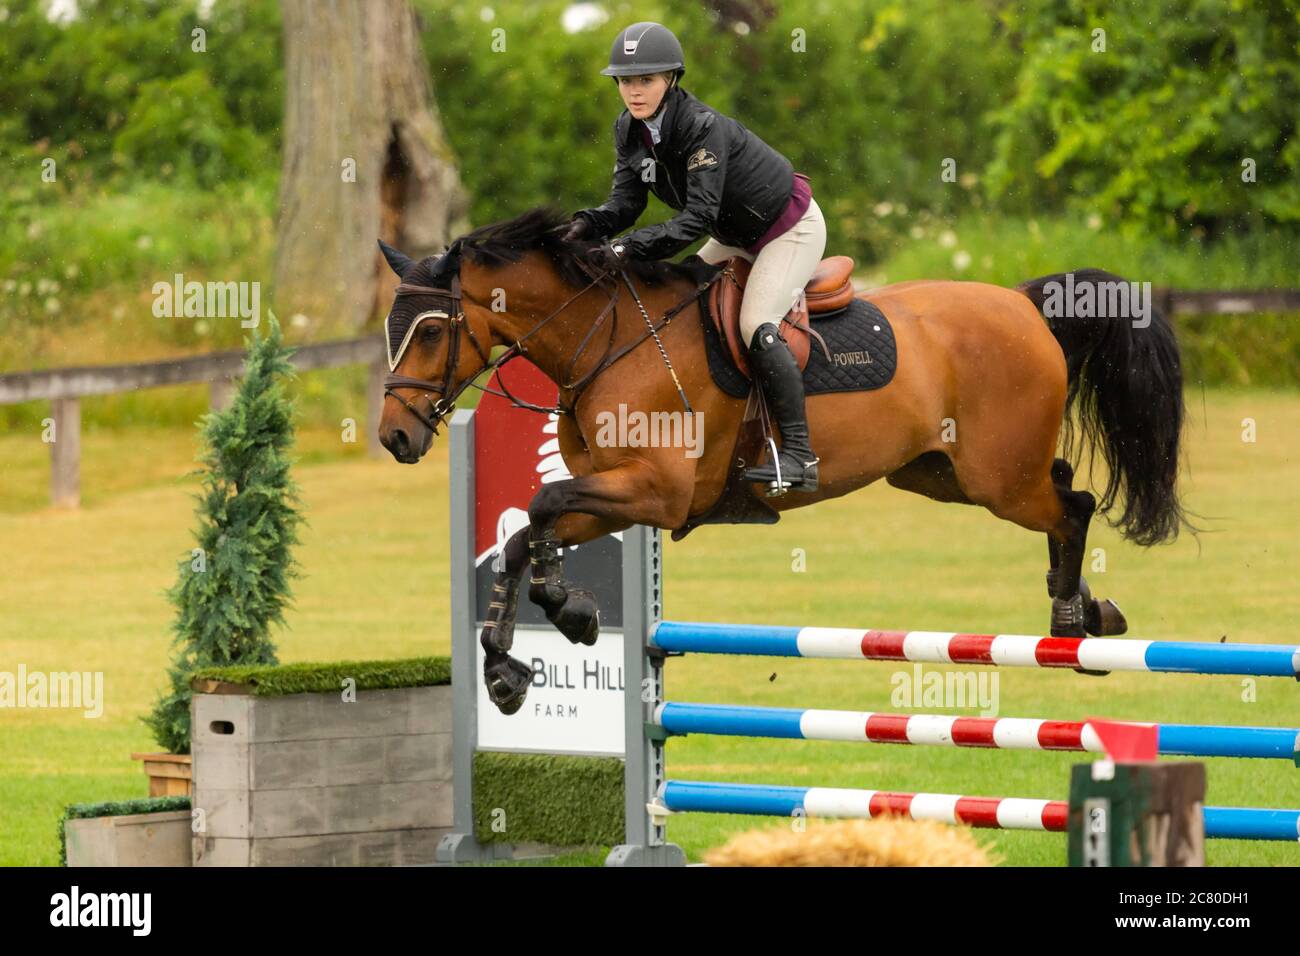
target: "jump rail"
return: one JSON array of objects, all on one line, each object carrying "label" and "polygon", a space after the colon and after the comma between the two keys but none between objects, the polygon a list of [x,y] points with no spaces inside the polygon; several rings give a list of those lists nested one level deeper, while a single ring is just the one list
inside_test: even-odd
[{"label": "jump rail", "polygon": [[[1012,749],[1106,752],[1101,740],[1086,722],[1017,718],[990,718],[938,715],[919,715],[665,702],[656,708],[654,722],[672,735],[703,734],[711,735]],[[1158,752],[1167,755],[1286,759],[1300,763],[1300,729],[1288,728],[1158,724]]]},{"label": "jump rail", "polygon": [[[607,865],[658,865],[681,854],[663,835],[667,816],[679,812],[868,817],[891,811],[922,819],[1008,829],[1064,831],[1068,829],[1068,801],[668,780],[663,745],[671,735],[685,733],[1100,752],[1104,749],[1084,722],[899,715],[665,702],[662,671],[669,655],[692,653],[1055,668],[1095,672],[1126,671],[1300,678],[1300,647],[1290,645],[1227,644],[914,631],[696,623],[662,620],[662,552],[657,534],[625,541],[624,614],[635,625],[628,609],[644,608],[647,642],[624,641],[625,686],[643,691],[627,695],[625,788],[629,837],[607,858]],[[1165,754],[1299,759],[1300,733],[1297,729],[1158,724],[1158,749]],[[1300,809],[1206,807],[1206,837],[1300,842]]]},{"label": "jump rail", "polygon": [[[888,814],[984,828],[1065,832],[1068,824],[1068,802],[1019,798],[976,797],[923,793],[903,793],[858,789],[776,786],[667,780],[659,791],[661,803],[670,812],[697,812],[787,816],[797,813],[820,817],[870,818]],[[1300,810],[1204,807],[1205,833],[1206,838],[1297,842],[1300,838]]]},{"label": "jump rail", "polygon": [[1284,645],[1171,642],[1108,638],[1072,638],[1014,635],[988,635],[953,632],[912,631],[661,621],[653,631],[652,645],[666,652],[892,661],[1057,668],[1096,671],[1163,672],[1300,678],[1300,646]]}]

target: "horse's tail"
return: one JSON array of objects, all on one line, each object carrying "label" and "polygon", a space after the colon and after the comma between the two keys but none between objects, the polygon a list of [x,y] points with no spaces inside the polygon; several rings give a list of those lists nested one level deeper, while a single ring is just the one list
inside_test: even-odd
[{"label": "horse's tail", "polygon": [[[1078,464],[1075,453],[1087,445],[1090,457],[1101,450],[1110,475],[1098,509],[1107,513],[1119,498],[1123,513],[1111,522],[1128,540],[1146,546],[1174,539],[1187,521],[1176,488],[1184,410],[1182,370],[1177,340],[1169,320],[1149,302],[1147,317],[1135,322],[1133,309],[1107,308],[1117,300],[1111,295],[1126,280],[1101,270],[1088,269],[1031,279],[1017,287],[1043,314],[1066,357],[1069,371],[1065,424],[1065,455]],[[1082,286],[1093,285],[1092,316],[1070,316]]]}]

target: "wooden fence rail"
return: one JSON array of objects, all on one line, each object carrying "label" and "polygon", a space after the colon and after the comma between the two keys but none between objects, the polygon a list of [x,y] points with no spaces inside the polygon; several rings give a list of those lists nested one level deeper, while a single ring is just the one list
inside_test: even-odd
[{"label": "wooden fence rail", "polygon": [[1193,291],[1165,289],[1156,288],[1153,292],[1156,308],[1170,316],[1177,315],[1210,314],[1222,315],[1255,313],[1300,311],[1300,290],[1287,290]]},{"label": "wooden fence rail", "polygon": [[[106,366],[89,366],[0,374],[0,405],[44,399],[51,401],[55,440],[51,442],[51,498],[55,505],[77,507],[80,499],[80,398],[178,384],[210,382],[210,401],[213,409],[227,406],[242,368],[245,351],[238,349],[154,362]],[[383,379],[387,372],[382,336],[298,346],[291,361],[300,372],[366,363],[369,368],[367,391],[367,444],[371,454],[381,454],[376,431],[383,401]],[[1190,291],[1159,288],[1153,290],[1154,304],[1168,315],[1227,314],[1300,311],[1300,290],[1262,290]]]},{"label": "wooden fence rail", "polygon": [[[51,443],[51,501],[58,506],[78,508],[80,501],[80,400],[87,397],[158,387],[209,382],[211,408],[218,409],[228,406],[242,370],[246,351],[238,349],[160,361],[119,365],[74,367],[0,374],[0,405],[45,399],[51,401],[54,439]],[[381,336],[296,346],[290,362],[299,372],[363,364],[369,368],[367,388],[367,444],[370,454],[383,453],[376,434],[383,401],[383,380],[388,370]]]}]

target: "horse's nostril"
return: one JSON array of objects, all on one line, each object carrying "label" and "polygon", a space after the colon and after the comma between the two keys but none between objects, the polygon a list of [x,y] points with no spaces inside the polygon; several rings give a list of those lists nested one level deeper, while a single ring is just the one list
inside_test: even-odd
[{"label": "horse's nostril", "polygon": [[409,440],[405,431],[399,428],[394,430],[392,439],[393,443],[393,450],[395,454],[400,455],[406,454],[409,448]]}]

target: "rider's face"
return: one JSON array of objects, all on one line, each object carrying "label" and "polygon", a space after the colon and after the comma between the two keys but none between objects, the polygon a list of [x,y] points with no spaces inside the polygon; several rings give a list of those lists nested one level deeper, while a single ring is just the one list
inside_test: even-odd
[{"label": "rider's face", "polygon": [[659,106],[668,88],[668,75],[661,73],[644,75],[618,77],[618,84],[620,93],[627,108],[635,119],[644,119],[652,116]]}]

